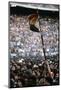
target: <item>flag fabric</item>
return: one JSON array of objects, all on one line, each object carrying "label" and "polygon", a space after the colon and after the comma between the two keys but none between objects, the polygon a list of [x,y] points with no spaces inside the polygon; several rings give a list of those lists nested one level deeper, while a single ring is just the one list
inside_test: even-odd
[{"label": "flag fabric", "polygon": [[38,18],[38,15],[36,14],[31,14],[33,15],[29,15],[28,18],[30,27],[30,31],[31,30],[35,32],[39,32],[39,30],[35,25]]}]

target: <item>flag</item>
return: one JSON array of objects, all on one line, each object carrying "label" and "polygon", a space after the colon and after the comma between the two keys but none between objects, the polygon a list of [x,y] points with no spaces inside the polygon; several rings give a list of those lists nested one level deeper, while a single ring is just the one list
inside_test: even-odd
[{"label": "flag", "polygon": [[38,18],[38,15],[36,14],[32,14],[28,16],[29,23],[30,27],[30,31],[31,30],[35,32],[39,32],[39,30],[35,25],[36,22]]}]

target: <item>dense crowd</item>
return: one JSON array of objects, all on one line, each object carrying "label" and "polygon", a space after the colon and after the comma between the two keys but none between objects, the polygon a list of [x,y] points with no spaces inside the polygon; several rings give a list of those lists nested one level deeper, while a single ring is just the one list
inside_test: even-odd
[{"label": "dense crowd", "polygon": [[43,52],[42,48],[43,48],[42,44],[41,35],[42,34],[43,34],[44,46],[46,51],[46,55],[50,55],[50,56],[54,54],[54,55],[57,54],[58,54],[58,47],[59,37],[58,37],[59,35],[58,31],[59,32],[58,26],[59,28],[58,18],[54,18],[53,20],[53,18],[45,17],[46,18],[41,17],[40,20],[40,24],[41,24],[39,28],[41,28],[42,32],[42,33],[41,32],[37,33],[38,32],[32,32],[30,29],[28,19],[27,17],[29,16],[19,16],[13,15],[11,16],[10,17],[10,32],[9,30],[10,34],[10,44],[9,42],[10,48],[10,52],[11,54],[12,55],[14,54],[12,53],[11,52],[12,51],[14,51],[11,49],[15,49],[14,52],[17,56],[17,54],[20,56],[24,56],[22,57],[28,56],[26,57],[30,56],[28,57],[33,56],[33,57],[37,56],[40,57],[38,56],[43,56]]},{"label": "dense crowd", "polygon": [[10,86],[11,88],[15,87],[13,88],[18,87],[23,87],[38,86],[45,86],[54,85],[58,85],[59,83],[59,65],[58,61],[53,61],[55,60],[51,61],[53,60],[48,60],[51,71],[52,77],[50,75],[48,70],[48,66],[45,64],[43,60],[38,62],[37,63],[32,61],[33,60],[27,60],[21,59],[19,60],[11,60],[10,63]]},{"label": "dense crowd", "polygon": [[[10,36],[9,48],[10,60],[10,64],[9,68],[10,74],[10,87],[19,87],[36,86],[53,85],[58,85],[59,83],[59,64],[58,55],[57,55],[58,53],[58,44],[59,40],[58,33],[58,19],[56,18],[44,17],[45,18],[41,17],[40,20],[41,24],[39,28],[42,28],[40,29],[44,32],[37,33],[36,31],[36,33],[31,31],[29,27],[29,23],[27,17],[29,16],[21,16],[11,15],[10,18],[10,32],[9,30]],[[43,56],[44,56],[42,47],[43,49],[41,38],[41,34],[43,34],[44,45],[46,52],[46,56],[48,57],[49,55],[49,59],[46,60],[49,62],[49,66],[51,70],[52,78],[51,77],[48,70],[48,67],[44,61]],[[53,60],[50,59],[51,55],[53,58]],[[57,57],[56,59],[54,56],[58,56]]]}]

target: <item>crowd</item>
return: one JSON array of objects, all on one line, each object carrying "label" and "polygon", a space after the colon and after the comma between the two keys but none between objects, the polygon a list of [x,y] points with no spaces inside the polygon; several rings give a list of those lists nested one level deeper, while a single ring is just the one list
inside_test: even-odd
[{"label": "crowd", "polygon": [[[10,18],[10,27],[9,34],[10,32],[9,41],[10,39],[9,46],[10,63],[9,67],[10,75],[10,87],[14,88],[17,87],[22,87],[35,86],[58,85],[59,83],[59,62],[58,57],[56,58],[53,56],[59,56],[57,55],[58,53],[58,45],[59,39],[58,35],[59,37],[58,28],[58,20],[59,19],[55,18],[54,19],[49,17],[43,18],[44,17],[40,18],[40,20],[41,24],[39,28],[42,28],[40,29],[44,32],[37,33],[36,31],[36,33],[31,31],[29,27],[29,23],[27,17],[29,16],[23,16],[11,15]],[[46,60],[49,62],[49,66],[51,70],[52,78],[49,73],[48,67],[45,63],[43,59],[44,55],[43,53],[43,49],[41,48],[43,48],[41,38],[41,34],[43,34],[43,38],[46,52],[46,56],[50,58]],[[50,59],[51,55],[53,58],[53,60]],[[30,57],[30,61],[29,59]]]},{"label": "crowd", "polygon": [[10,16],[10,32],[9,30],[10,36],[10,44],[9,42],[10,48],[10,52],[12,56],[11,50],[12,52],[13,47],[15,50],[14,50],[16,54],[21,54],[19,55],[25,57],[25,56],[29,57],[27,56],[33,56],[31,55],[35,56],[40,55],[38,56],[43,56],[43,52],[42,47],[43,47],[42,45],[41,34],[43,34],[44,45],[46,52],[46,54],[51,56],[53,54],[58,54],[58,48],[59,36],[59,32],[58,34],[59,30],[58,28],[59,26],[58,19],[56,18],[52,19],[54,18],[45,17],[46,18],[41,17],[43,18],[40,18],[40,24],[41,24],[39,28],[41,28],[42,32],[43,33],[39,32],[35,32],[37,33],[31,31],[29,25],[28,19],[27,17],[29,16],[18,16],[14,15]]},{"label": "crowd", "polygon": [[21,59],[19,60],[11,60],[10,63],[10,86],[11,88],[15,87],[13,88],[18,87],[23,87],[38,86],[43,86],[58,85],[59,83],[59,65],[58,61],[53,61],[55,60],[51,61],[53,60],[48,60],[49,64],[49,66],[51,70],[52,78],[49,73],[47,64],[45,64],[43,60],[38,62],[37,63],[32,61],[33,60],[27,60]]}]

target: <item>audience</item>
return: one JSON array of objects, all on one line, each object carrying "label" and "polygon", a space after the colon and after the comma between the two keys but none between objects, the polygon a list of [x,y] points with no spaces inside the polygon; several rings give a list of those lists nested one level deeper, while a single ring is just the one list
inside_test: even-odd
[{"label": "audience", "polygon": [[[42,32],[43,33],[39,32],[34,32],[30,30],[29,23],[27,17],[29,16],[23,16],[11,15],[10,18],[10,32],[9,30],[10,35],[9,40],[10,38],[9,46],[10,62],[10,87],[14,88],[17,87],[22,87],[35,86],[58,85],[59,83],[59,68],[58,51],[58,44],[59,40],[58,35],[58,20],[57,18],[43,17],[40,18],[40,24],[41,24],[39,28],[41,28]],[[43,51],[42,47],[43,49],[41,38],[41,34],[43,34],[44,45],[46,51],[45,55],[46,53],[47,60],[49,64],[49,66],[51,70],[51,75],[50,74],[48,70],[48,66],[47,65],[44,61],[44,56]],[[52,78],[51,76],[52,75]]]}]

